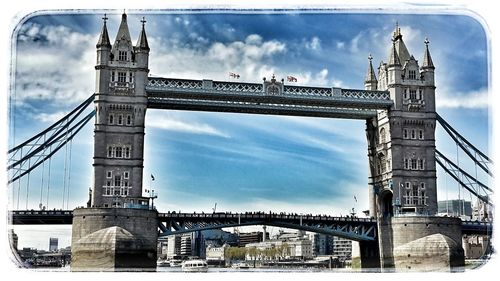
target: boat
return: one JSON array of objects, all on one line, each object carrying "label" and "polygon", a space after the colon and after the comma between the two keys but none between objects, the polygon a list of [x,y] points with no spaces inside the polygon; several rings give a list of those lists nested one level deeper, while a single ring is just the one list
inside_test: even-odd
[{"label": "boat", "polygon": [[173,259],[169,261],[170,265],[170,267],[181,267],[182,265],[182,260],[178,259]]},{"label": "boat", "polygon": [[157,266],[160,267],[168,267],[170,266],[170,262],[166,260],[162,259],[158,259],[157,262]]},{"label": "boat", "polygon": [[208,270],[208,265],[206,261],[207,260],[189,260],[182,263],[182,271],[185,272],[207,272]]},{"label": "boat", "polygon": [[232,268],[237,269],[249,269],[249,267],[246,263],[242,262],[238,263],[236,263],[231,266]]}]

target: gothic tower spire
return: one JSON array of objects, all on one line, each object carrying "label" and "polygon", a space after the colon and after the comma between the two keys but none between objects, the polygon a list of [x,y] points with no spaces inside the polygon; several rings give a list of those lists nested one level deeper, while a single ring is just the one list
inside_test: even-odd
[{"label": "gothic tower spire", "polygon": [[365,89],[368,90],[377,90],[377,83],[378,83],[372,64],[372,60],[373,58],[370,53],[368,57],[369,61],[369,64],[367,72],[365,79]]},{"label": "gothic tower spire", "polygon": [[127,22],[127,16],[125,12],[124,14],[123,12],[121,21],[116,37],[113,47],[116,48],[118,44],[119,45],[123,45],[121,46],[127,45],[127,47],[132,48],[132,44],[129,30]]},{"label": "gothic tower spire", "polygon": [[137,42],[136,47],[137,48],[143,50],[150,50],[145,30],[145,25],[146,21],[144,17],[143,17],[141,21],[142,23],[142,29]]},{"label": "gothic tower spire", "polygon": [[424,55],[422,69],[435,69],[429,50],[428,46],[429,42],[429,41],[427,37],[424,42],[426,46],[426,47]]},{"label": "gothic tower spire", "polygon": [[98,42],[96,46],[98,48],[111,48],[111,44],[109,38],[106,22],[108,18],[107,18],[106,14],[104,14],[103,21],[103,25],[100,36]]},{"label": "gothic tower spire", "polygon": [[396,49],[396,41],[393,37],[392,43],[393,42],[390,55],[389,57],[388,66],[401,66],[400,58]]}]

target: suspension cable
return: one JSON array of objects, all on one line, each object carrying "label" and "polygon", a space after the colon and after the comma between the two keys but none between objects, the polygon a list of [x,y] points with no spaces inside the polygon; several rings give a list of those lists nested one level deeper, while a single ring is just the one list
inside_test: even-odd
[{"label": "suspension cable", "polygon": [[71,173],[72,155],[72,140],[70,140],[69,149],[69,160],[68,177],[68,185],[67,192],[66,209],[70,208],[69,207],[69,201],[71,185]]},{"label": "suspension cable", "polygon": [[[30,181],[30,173],[29,171],[27,175],[27,179],[26,196],[26,210],[28,210],[29,193]],[[32,159],[27,160],[30,162],[31,160]]]},{"label": "suspension cable", "polygon": [[[48,172],[47,189],[47,198],[46,207],[48,210],[49,206],[50,190],[51,170],[51,159],[53,158],[49,158],[48,161]],[[50,153],[48,154],[51,154],[52,149],[50,146]]]}]

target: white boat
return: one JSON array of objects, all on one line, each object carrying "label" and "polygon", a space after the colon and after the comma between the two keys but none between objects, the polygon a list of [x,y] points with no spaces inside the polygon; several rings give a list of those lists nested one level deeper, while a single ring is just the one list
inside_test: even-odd
[{"label": "white boat", "polygon": [[157,260],[157,266],[160,267],[168,267],[170,266],[170,262],[166,260],[162,259],[158,259],[160,260]]},{"label": "white boat", "polygon": [[182,271],[185,272],[207,272],[208,270],[208,265],[206,261],[204,260],[189,260],[182,263]]},{"label": "white boat", "polygon": [[182,260],[174,259],[169,261],[170,263],[170,267],[181,267],[182,265]]},{"label": "white boat", "polygon": [[249,267],[246,263],[242,262],[238,263],[236,263],[231,266],[232,268],[237,269],[249,269]]}]

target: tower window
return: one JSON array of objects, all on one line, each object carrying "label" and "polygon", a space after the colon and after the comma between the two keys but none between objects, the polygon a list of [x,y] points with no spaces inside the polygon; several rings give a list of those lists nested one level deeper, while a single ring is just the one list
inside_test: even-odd
[{"label": "tower window", "polygon": [[106,179],[107,178],[112,178],[112,171],[107,171]]},{"label": "tower window", "polygon": [[126,83],[126,77],[127,79],[126,72],[118,72],[118,82],[122,83]]},{"label": "tower window", "polygon": [[416,170],[417,168],[417,159],[411,159],[411,168],[412,170]]},{"label": "tower window", "polygon": [[115,81],[115,73],[113,70],[111,73],[111,81]]},{"label": "tower window", "polygon": [[115,150],[115,156],[116,158],[120,158],[124,157],[122,155],[122,147],[116,147]]},{"label": "tower window", "polygon": [[406,158],[404,158],[404,169],[409,169],[409,160]]},{"label": "tower window", "polygon": [[124,115],[120,114],[118,116],[118,122],[117,123],[118,125],[122,125],[123,123],[123,116]]},{"label": "tower window", "polygon": [[129,74],[129,82],[132,83],[133,81],[133,74],[131,71]]},{"label": "tower window", "polygon": [[132,116],[129,114],[128,113],[126,120],[126,125],[132,125]]},{"label": "tower window", "polygon": [[415,80],[416,78],[416,70],[409,70],[409,79],[411,79]]},{"label": "tower window", "polygon": [[114,182],[114,186],[121,186],[121,175],[115,175]]},{"label": "tower window", "polygon": [[424,139],[424,132],[421,128],[419,131],[419,139],[422,140]]},{"label": "tower window", "polygon": [[411,132],[411,139],[416,139],[416,133],[415,129],[412,129]]},{"label": "tower window", "polygon": [[415,100],[416,98],[416,90],[410,90],[410,100]]},{"label": "tower window", "polygon": [[126,61],[127,59],[127,51],[119,51],[118,58],[119,61]]},{"label": "tower window", "polygon": [[131,147],[128,146],[124,147],[124,158],[130,158],[130,148]]},{"label": "tower window", "polygon": [[386,133],[385,128],[382,128],[380,131],[380,136],[379,143],[382,144],[386,142]]},{"label": "tower window", "polygon": [[114,114],[110,113],[108,117],[108,124],[113,125],[114,123]]},{"label": "tower window", "polygon": [[124,179],[129,179],[129,173],[130,172],[126,171],[122,174],[124,175]]},{"label": "tower window", "polygon": [[404,128],[403,131],[403,139],[408,139],[408,129]]},{"label": "tower window", "polygon": [[418,159],[417,164],[418,168],[417,166],[418,170],[424,170],[424,159]]}]

